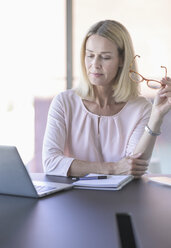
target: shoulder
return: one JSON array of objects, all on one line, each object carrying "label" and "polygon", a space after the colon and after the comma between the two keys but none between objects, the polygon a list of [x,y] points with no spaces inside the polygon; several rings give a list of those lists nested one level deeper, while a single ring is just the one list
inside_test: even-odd
[{"label": "shoulder", "polygon": [[142,96],[139,96],[129,101],[129,105],[134,108],[138,108],[142,109],[143,108],[147,108],[151,109],[152,105],[149,99],[146,98]]},{"label": "shoulder", "polygon": [[62,92],[61,92],[55,96],[54,97],[53,99],[56,100],[62,100],[74,98],[76,97],[76,94],[74,90],[73,89],[70,89],[66,90]]},{"label": "shoulder", "polygon": [[146,97],[139,96],[135,98],[128,101],[123,111],[125,115],[131,118],[134,116],[135,118],[139,118],[145,116],[150,116],[151,111],[152,107],[151,101],[145,98]]},{"label": "shoulder", "polygon": [[56,102],[61,103],[65,104],[63,103],[68,103],[72,101],[77,101],[79,100],[79,96],[76,94],[74,90],[70,89],[65,91],[64,91],[60,93],[55,96],[54,97],[52,101],[54,103],[58,103]]},{"label": "shoulder", "polygon": [[66,111],[70,109],[70,110],[75,108],[79,105],[81,101],[80,102],[80,97],[77,95],[73,89],[69,89],[69,90],[64,91],[60,93],[55,96],[54,97],[52,100],[51,105],[51,109],[59,109],[59,108],[63,110],[64,111]]}]

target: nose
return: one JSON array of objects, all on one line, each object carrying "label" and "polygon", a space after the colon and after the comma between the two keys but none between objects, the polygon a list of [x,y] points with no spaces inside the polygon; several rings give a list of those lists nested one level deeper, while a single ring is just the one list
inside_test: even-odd
[{"label": "nose", "polygon": [[95,68],[100,68],[101,66],[101,62],[99,57],[97,56],[96,55],[92,61],[92,66]]}]

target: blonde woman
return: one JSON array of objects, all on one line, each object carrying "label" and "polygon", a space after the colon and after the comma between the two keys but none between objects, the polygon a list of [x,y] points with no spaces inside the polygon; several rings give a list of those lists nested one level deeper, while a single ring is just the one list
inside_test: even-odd
[{"label": "blonde woman", "polygon": [[71,176],[83,176],[89,173],[108,174],[130,174],[137,178],[141,177],[147,170],[149,161],[152,153],[156,138],[160,133],[160,128],[164,116],[171,108],[171,79],[167,77],[163,78],[160,82],[154,82],[161,88],[156,94],[153,106],[144,98],[139,93],[139,88],[138,79],[146,80],[150,88],[151,86],[149,80],[142,77],[138,74],[135,62],[133,60],[135,56],[131,39],[129,33],[123,25],[113,20],[106,20],[97,23],[91,27],[84,38],[81,50],[81,64],[82,74],[80,78],[80,83],[77,88],[65,91],[54,97],[49,110],[47,125],[44,138],[43,149],[43,164],[45,173],[50,175]]}]

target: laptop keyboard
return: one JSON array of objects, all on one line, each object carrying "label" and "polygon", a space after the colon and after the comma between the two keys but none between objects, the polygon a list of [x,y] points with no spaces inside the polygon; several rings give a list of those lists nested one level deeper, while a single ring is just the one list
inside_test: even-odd
[{"label": "laptop keyboard", "polygon": [[37,192],[41,193],[53,190],[53,189],[57,189],[55,187],[51,186],[44,186],[38,185],[34,185],[37,191]]}]

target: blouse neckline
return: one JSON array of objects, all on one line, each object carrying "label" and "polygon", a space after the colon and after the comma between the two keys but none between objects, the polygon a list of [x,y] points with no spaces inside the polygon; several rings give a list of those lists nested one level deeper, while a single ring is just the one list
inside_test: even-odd
[{"label": "blouse neckline", "polygon": [[79,96],[76,94],[78,97],[81,105],[84,111],[88,113],[90,115],[94,117],[99,117],[108,118],[112,118],[117,116],[121,114],[129,103],[130,101],[130,100],[127,102],[126,103],[122,109],[117,113],[113,115],[106,115],[108,116],[104,115],[98,115],[94,113],[93,113],[87,109],[83,102],[83,101],[80,96]]}]

